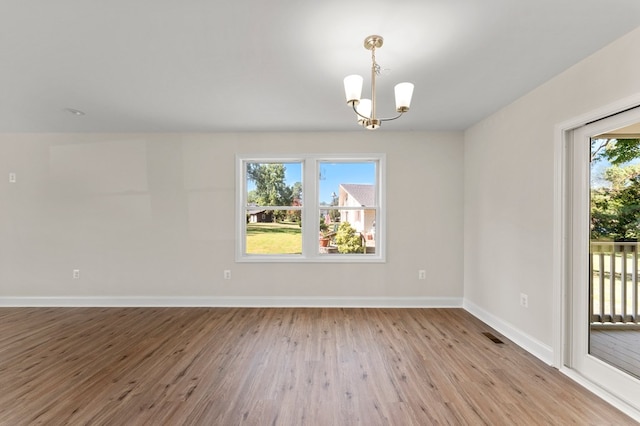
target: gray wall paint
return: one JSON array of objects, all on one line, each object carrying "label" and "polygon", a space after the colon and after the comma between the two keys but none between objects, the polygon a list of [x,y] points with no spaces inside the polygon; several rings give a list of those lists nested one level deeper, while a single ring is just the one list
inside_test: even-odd
[{"label": "gray wall paint", "polygon": [[[232,297],[463,297],[463,133],[399,133],[383,130],[378,132],[279,134],[136,134],[122,135],[92,134],[0,134],[0,297],[101,296]],[[386,264],[238,264],[234,263],[235,159],[236,153],[324,153],[382,152],[387,153],[388,217],[388,256]],[[222,280],[224,268],[233,270],[232,281]],[[428,280],[418,280],[418,269],[428,270]],[[81,269],[81,279],[72,281],[72,269]],[[17,172],[17,183],[8,183],[9,172]]]},{"label": "gray wall paint", "polygon": [[[469,129],[465,132],[465,299],[531,337],[551,347],[554,327],[560,327],[553,319],[553,297],[554,149],[556,125],[599,109],[605,106],[640,93],[640,51],[640,28],[630,33]],[[519,304],[520,293],[528,293],[529,309],[524,309]]]}]

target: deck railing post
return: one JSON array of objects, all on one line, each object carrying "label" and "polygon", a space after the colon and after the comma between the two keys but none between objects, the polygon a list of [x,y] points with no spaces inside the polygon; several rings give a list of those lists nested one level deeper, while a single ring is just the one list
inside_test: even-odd
[{"label": "deck railing post", "polygon": [[610,269],[609,280],[609,317],[608,322],[615,322],[615,299],[616,301],[615,292],[615,276],[616,266],[615,268],[616,248],[614,244],[612,252],[609,258]]},{"label": "deck railing post", "polygon": [[638,243],[632,242],[591,242],[590,303],[590,307],[592,322],[623,323],[633,323],[640,324],[640,287]]},{"label": "deck railing post", "polygon": [[632,267],[631,293],[631,315],[633,316],[632,321],[636,323],[640,323],[639,302],[638,300],[640,292],[639,289],[640,284],[638,280],[638,251],[636,245],[633,250],[632,257],[633,269]]}]

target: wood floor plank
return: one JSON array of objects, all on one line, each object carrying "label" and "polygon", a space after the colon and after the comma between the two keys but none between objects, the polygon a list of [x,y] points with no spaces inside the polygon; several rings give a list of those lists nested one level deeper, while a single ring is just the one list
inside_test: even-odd
[{"label": "wood floor plank", "polygon": [[[529,354],[462,309],[180,308],[0,308],[0,425],[68,424],[73,425],[158,425],[162,424],[215,425],[393,425],[528,424],[543,425],[574,424],[619,425],[636,424],[628,417]],[[481,333],[489,332],[500,338],[505,344],[494,343]]]}]

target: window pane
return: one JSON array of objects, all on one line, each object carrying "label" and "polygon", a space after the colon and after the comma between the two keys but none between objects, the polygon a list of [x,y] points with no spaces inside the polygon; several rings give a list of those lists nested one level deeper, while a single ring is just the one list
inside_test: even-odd
[{"label": "window pane", "polygon": [[[319,252],[322,254],[375,254],[376,242],[376,232],[375,228],[376,218],[376,209],[359,209],[342,210],[334,209],[320,209],[319,243]],[[354,220],[347,220],[350,216]]]},{"label": "window pane", "polygon": [[246,254],[270,254],[277,255],[302,253],[301,211],[302,205],[302,162],[246,162],[246,192],[245,196],[246,206]]},{"label": "window pane", "polygon": [[302,163],[298,162],[284,163],[266,163],[248,162],[246,165],[246,186],[247,192],[244,196],[248,206],[302,206]]},{"label": "window pane", "polygon": [[275,255],[290,254],[302,254],[302,239],[301,222],[276,221],[278,222],[268,221],[266,222],[251,222],[246,224],[246,254],[252,254]]},{"label": "window pane", "polygon": [[376,161],[354,161],[350,162],[319,162],[319,200],[321,221],[320,226],[320,254],[355,254],[375,253],[375,221],[376,209],[368,208],[377,206],[376,193]]},{"label": "window pane", "polygon": [[358,161],[356,162],[320,162],[319,167],[319,202],[320,206],[362,206],[373,207],[377,205],[376,194],[376,161]]}]

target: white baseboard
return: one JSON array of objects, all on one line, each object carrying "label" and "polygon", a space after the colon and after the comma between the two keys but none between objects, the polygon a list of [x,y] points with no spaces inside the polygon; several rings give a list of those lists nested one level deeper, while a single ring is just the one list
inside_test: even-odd
[{"label": "white baseboard", "polygon": [[518,329],[512,325],[488,312],[466,299],[463,300],[463,308],[494,329],[530,353],[549,365],[553,365],[553,349],[541,342]]},{"label": "white baseboard", "polygon": [[205,297],[135,296],[110,296],[98,297],[57,296],[53,297],[0,297],[0,307],[369,307],[408,308],[462,308],[462,298],[430,297],[237,297],[223,296],[219,297],[209,296]]}]

